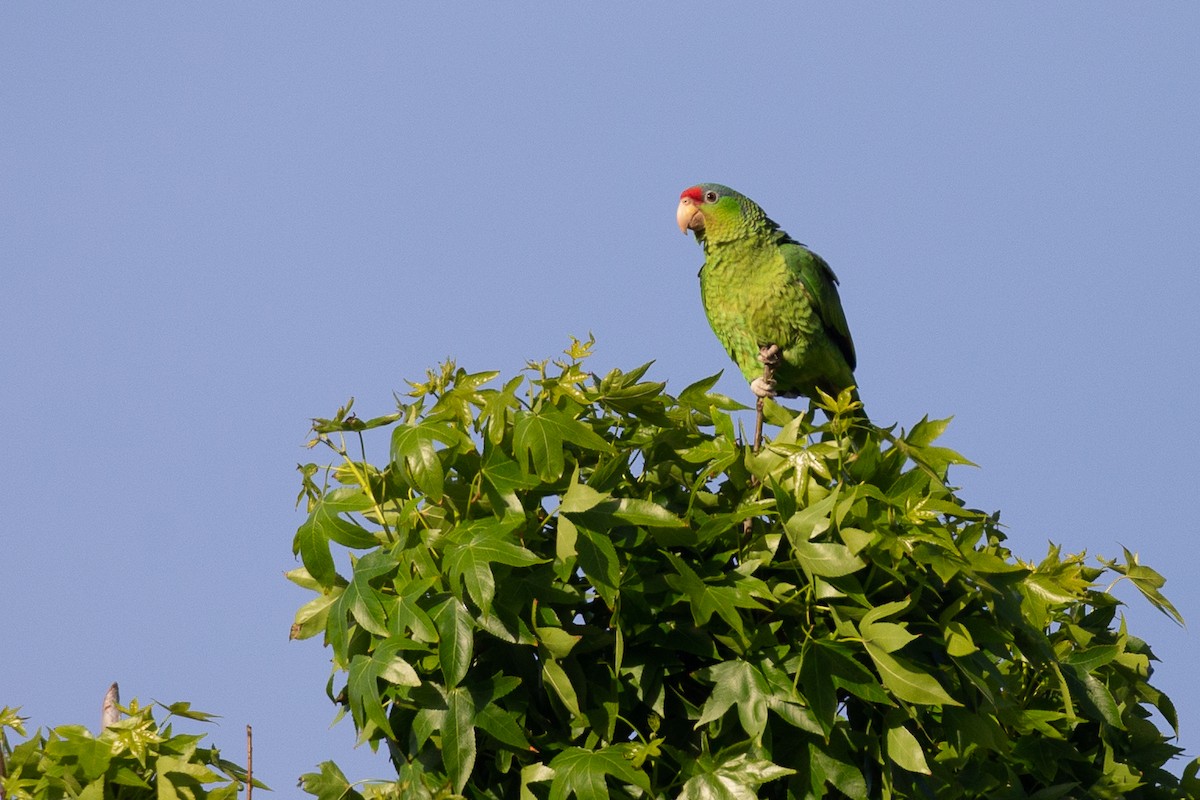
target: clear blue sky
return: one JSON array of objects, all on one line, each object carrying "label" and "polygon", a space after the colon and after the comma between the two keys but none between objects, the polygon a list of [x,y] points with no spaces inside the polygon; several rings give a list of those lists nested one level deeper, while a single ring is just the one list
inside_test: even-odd
[{"label": "clear blue sky", "polygon": [[[1002,510],[1016,552],[1040,560],[1049,541],[1111,557],[1125,544],[1168,578],[1166,593],[1193,625],[1200,622],[1196,498],[1200,220],[1200,4],[774,4],[770,12],[695,0],[685,4],[416,4],[3,2],[0,14],[0,411],[6,424],[0,563],[4,608],[0,704],[22,705],[36,724],[95,723],[107,683],[120,680],[124,698],[187,700],[224,718],[212,735],[232,758],[243,755],[243,724],[255,725],[257,773],[287,797],[297,775],[333,758],[354,778],[387,775],[386,762],[360,747],[323,697],[329,657],[316,641],[287,642],[291,614],[307,595],[282,579],[299,515],[293,508],[309,417],[327,416],[352,394],[365,414],[387,413],[394,391],[448,354],[470,369],[514,370],[594,331],[597,371],[657,359],[651,375],[677,388],[729,365],[701,313],[696,275],[702,254],[674,225],[678,192],[701,180],[737,187],[834,265],[860,357],[859,382],[873,418],[910,426],[924,415],[957,417],[945,440],[982,466],[953,476],[976,507]],[[1181,709],[1183,747],[1200,752],[1197,639],[1125,591],[1130,625],[1161,657],[1155,681]],[[749,398],[743,382],[730,370],[719,388]]]}]

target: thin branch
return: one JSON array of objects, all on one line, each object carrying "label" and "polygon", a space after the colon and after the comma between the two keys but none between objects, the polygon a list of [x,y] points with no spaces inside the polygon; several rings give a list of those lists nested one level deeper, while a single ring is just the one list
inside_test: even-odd
[{"label": "thin branch", "polygon": [[[773,344],[760,349],[760,360],[763,364],[763,375],[761,381],[763,389],[769,389],[773,386],[773,377],[775,366],[779,363],[780,355],[780,348]],[[753,452],[758,453],[762,447],[763,437],[764,407],[767,397],[760,395],[756,392],[757,397],[755,429],[753,445]],[[752,527],[752,518],[747,518],[743,523],[743,538],[749,538]],[[757,478],[752,478],[752,485],[757,484]]]},{"label": "thin branch", "polygon": [[253,788],[253,750],[252,727],[248,724],[246,727],[247,753],[246,774],[247,787],[246,800],[251,800]]},{"label": "thin branch", "polygon": [[[772,344],[761,348],[759,360],[763,363],[763,375],[761,381],[763,387],[769,389],[774,385],[773,377],[776,366],[781,358],[779,345]],[[756,418],[753,451],[756,453],[761,449],[764,413],[764,408],[766,397],[758,396],[756,407]]]}]

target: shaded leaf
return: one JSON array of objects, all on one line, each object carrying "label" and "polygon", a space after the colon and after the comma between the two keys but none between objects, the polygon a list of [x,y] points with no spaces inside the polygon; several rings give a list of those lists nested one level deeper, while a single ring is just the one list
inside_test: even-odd
[{"label": "shaded leaf", "polygon": [[442,674],[447,688],[457,686],[467,674],[473,654],[473,627],[469,612],[457,598],[449,598],[439,605],[432,615],[439,632],[438,653]]},{"label": "shaded leaf", "polygon": [[898,657],[890,655],[883,649],[868,642],[865,647],[878,670],[884,686],[898,698],[912,703],[928,705],[946,705],[957,706],[961,704],[948,695],[935,678],[927,672],[919,671],[910,663]]},{"label": "shaded leaf", "polygon": [[442,754],[451,782],[458,794],[462,793],[476,761],[475,708],[471,693],[465,688],[460,686],[448,690],[446,694],[447,709],[442,729]]}]

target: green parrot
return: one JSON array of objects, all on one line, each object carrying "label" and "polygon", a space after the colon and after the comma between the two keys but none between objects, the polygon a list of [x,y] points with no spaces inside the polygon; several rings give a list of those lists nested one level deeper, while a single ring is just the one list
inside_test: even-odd
[{"label": "green parrot", "polygon": [[[754,201],[721,184],[704,183],[682,191],[676,217],[682,231],[692,230],[706,257],[699,274],[703,306],[713,331],[750,384],[755,396],[814,397],[817,389],[834,396],[854,384],[855,350],[837,290],[837,277],[823,259],[780,229]],[[773,381],[763,381],[763,364],[770,362],[774,368]]]}]

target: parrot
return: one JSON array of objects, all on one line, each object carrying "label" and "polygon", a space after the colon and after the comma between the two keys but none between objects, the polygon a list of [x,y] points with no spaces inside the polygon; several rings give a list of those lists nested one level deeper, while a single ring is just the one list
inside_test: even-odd
[{"label": "parrot", "polygon": [[[818,389],[832,396],[854,386],[855,350],[837,289],[838,278],[822,258],[782,230],[753,200],[721,184],[703,183],[682,191],[677,209],[677,222],[684,235],[690,229],[706,255],[699,273],[702,303],[712,329],[759,399],[778,396],[816,398]],[[764,363],[773,366],[772,378],[764,380]]]}]

